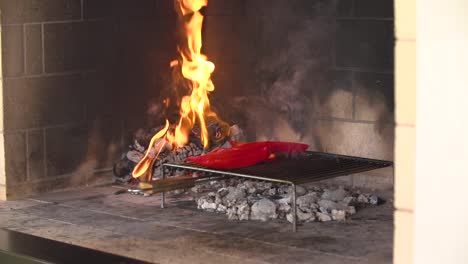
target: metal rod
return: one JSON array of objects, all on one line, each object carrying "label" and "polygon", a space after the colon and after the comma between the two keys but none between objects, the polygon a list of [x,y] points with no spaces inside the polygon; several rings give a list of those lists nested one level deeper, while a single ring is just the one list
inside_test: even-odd
[{"label": "metal rod", "polygon": [[351,156],[347,155],[343,155],[331,153],[322,152],[314,151],[306,151],[305,153],[312,155],[329,156],[327,157],[334,158],[340,158],[356,160],[369,162],[373,162],[382,164],[386,164],[386,166],[390,166],[394,164],[392,163],[394,162],[385,160],[374,159],[359,157]]},{"label": "metal rod", "polygon": [[293,226],[293,232],[296,232],[297,230],[296,222],[297,220],[297,216],[296,199],[296,185],[294,184],[292,184],[292,210],[293,218],[292,222]]},{"label": "metal rod", "polygon": [[162,167],[170,167],[186,169],[212,173],[218,173],[227,175],[240,177],[254,179],[267,181],[291,184],[292,182],[288,180],[274,179],[274,178],[258,176],[231,172],[229,171],[223,171],[201,167],[190,166],[188,165],[174,164],[166,163],[162,165],[164,166]]},{"label": "metal rod", "polygon": [[[165,208],[165,192],[163,192],[165,191],[161,192],[161,208]],[[165,175],[166,177],[165,173],[165,169],[166,168],[162,167],[162,178],[163,180],[166,178]]]}]

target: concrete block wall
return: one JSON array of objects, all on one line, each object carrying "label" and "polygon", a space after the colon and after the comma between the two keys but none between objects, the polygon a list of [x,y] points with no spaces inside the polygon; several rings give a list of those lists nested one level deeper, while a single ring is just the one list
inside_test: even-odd
[{"label": "concrete block wall", "polygon": [[396,127],[395,150],[395,183],[394,246],[394,263],[413,263],[414,225],[415,176],[416,142],[416,90],[417,85],[416,80],[417,73],[416,62],[416,47],[417,43],[416,28],[416,0],[396,0],[395,5],[396,27],[396,48],[395,65],[396,83],[395,87],[396,103]]},{"label": "concrete block wall", "polygon": [[[393,160],[394,122],[394,0],[369,1],[365,0],[337,0],[336,5],[336,28],[334,42],[334,49],[331,70],[332,77],[331,82],[331,96],[319,107],[333,110],[318,116],[319,124],[327,123],[332,129],[323,132],[323,146],[325,151],[389,160]],[[393,168],[387,168],[342,179],[350,185],[388,189],[393,187]],[[326,135],[330,132],[335,136],[327,141]]]},{"label": "concrete block wall", "polygon": [[[24,196],[40,192],[110,180],[110,176],[100,177],[95,172],[110,167],[123,147],[125,132],[132,115],[137,116],[144,113],[141,106],[146,104],[144,97],[148,96],[150,87],[155,94],[155,76],[150,74],[151,69],[157,72],[158,61],[153,58],[168,52],[154,53],[164,42],[155,38],[155,32],[162,30],[160,21],[174,21],[160,11],[164,1],[131,1],[127,0],[107,1],[81,0],[1,0],[0,4],[2,37],[3,128],[1,132],[4,141],[5,167],[0,176],[0,194],[9,198]],[[172,39],[163,34],[161,39]],[[168,61],[164,56],[164,64]]]}]

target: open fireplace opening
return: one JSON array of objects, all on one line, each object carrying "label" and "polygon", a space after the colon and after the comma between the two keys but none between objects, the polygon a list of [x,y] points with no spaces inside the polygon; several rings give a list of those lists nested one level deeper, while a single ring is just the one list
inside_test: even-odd
[{"label": "open fireplace opening", "polygon": [[[338,0],[210,0],[206,6],[200,1],[147,0],[132,1],[55,0],[39,1],[29,0],[1,1],[4,159],[5,174],[0,177],[0,198],[13,199],[35,196],[30,205],[19,205],[18,209],[42,217],[54,219],[56,211],[46,205],[55,203],[70,211],[87,206],[80,199],[89,200],[89,212],[106,211],[104,204],[113,208],[109,214],[138,221],[152,217],[147,207],[157,208],[166,199],[184,209],[181,217],[205,215],[193,222],[199,224],[211,216],[219,226],[227,220],[205,212],[192,213],[195,208],[226,214],[232,222],[220,228],[221,233],[238,225],[241,237],[256,223],[241,224],[242,220],[283,220],[267,223],[283,231],[282,222],[303,223],[304,237],[318,227],[306,224],[336,220],[338,224],[372,218],[372,212],[376,213],[376,228],[382,229],[381,252],[360,254],[347,252],[342,259],[356,261],[374,259],[391,263],[393,167],[395,118],[394,109],[394,1]],[[277,167],[303,176],[303,183],[284,177],[271,182],[259,177],[240,177],[185,167],[171,166],[175,163],[184,165],[187,158],[211,153],[220,148],[239,148],[243,142],[286,142],[307,145],[308,154],[285,151],[297,165]],[[196,105],[184,104],[184,97],[191,94],[196,85],[207,90],[210,106],[198,107],[206,94],[200,94]],[[195,224],[189,226],[182,222],[172,223],[175,229],[206,231]],[[311,170],[321,182],[301,187]],[[202,26],[200,44],[191,30],[198,20]],[[138,251],[129,257],[150,261],[159,260]],[[324,239],[336,240],[332,226],[328,225]],[[196,70],[204,67],[209,74],[200,81]],[[249,152],[265,155],[263,161],[285,157],[257,152]],[[172,181],[160,183],[168,174],[179,177]],[[266,162],[265,177],[275,174]],[[121,247],[106,250],[122,256]],[[196,109],[202,109],[208,118],[203,121]],[[75,223],[69,214],[59,221]],[[195,174],[206,181],[200,184],[192,179]],[[161,197],[154,195],[157,190],[170,193]],[[185,133],[186,139],[178,138],[178,128]],[[248,170],[242,175],[255,176],[257,172]],[[124,187],[109,187],[115,180]],[[177,217],[178,213],[169,210],[168,217]],[[184,106],[192,107],[184,118]],[[156,213],[161,217],[168,211],[161,210]],[[285,243],[297,243],[290,236]],[[147,156],[157,157],[144,164]],[[358,223],[355,233],[366,224]],[[264,238],[260,244],[266,245],[270,238]],[[307,165],[315,162],[316,166],[308,170]],[[65,193],[51,192],[71,188]],[[202,5],[193,8],[189,2]],[[355,215],[362,207],[364,213]]]}]

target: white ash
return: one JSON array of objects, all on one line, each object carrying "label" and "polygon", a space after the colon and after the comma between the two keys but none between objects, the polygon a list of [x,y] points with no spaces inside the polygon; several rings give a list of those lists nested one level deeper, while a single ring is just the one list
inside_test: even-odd
[{"label": "white ash", "polygon": [[251,208],[251,219],[253,220],[257,220],[266,221],[270,219],[276,219],[278,216],[277,212],[276,214],[277,208],[277,204],[273,201],[267,198],[264,198],[254,203]]},{"label": "white ash", "polygon": [[[284,219],[290,222],[293,222],[292,209],[292,189],[289,185],[251,180],[246,180],[233,178],[228,180],[209,182],[195,186],[191,190],[199,195],[197,200],[198,209],[225,214],[226,214],[229,220],[255,220],[266,221],[274,219]],[[370,194],[362,193],[358,190],[349,190],[342,187],[334,188],[324,188],[317,186],[306,187],[302,186],[296,186],[296,196],[297,194],[296,207],[297,221],[302,222],[310,222],[317,221],[321,222],[334,221],[344,221],[352,215],[356,213],[356,208],[380,204],[384,201],[375,194]]]}]

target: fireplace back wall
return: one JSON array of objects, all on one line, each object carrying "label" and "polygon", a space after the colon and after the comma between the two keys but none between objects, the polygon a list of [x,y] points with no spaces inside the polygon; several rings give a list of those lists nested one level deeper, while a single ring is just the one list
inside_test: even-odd
[{"label": "fireplace back wall", "polygon": [[[11,198],[68,187],[97,183],[110,179],[107,174],[100,178],[99,170],[109,168],[127,144],[128,136],[134,129],[153,125],[153,115],[148,113],[148,108],[168,91],[169,75],[168,62],[176,56],[175,19],[171,0],[108,1],[78,0],[0,0],[2,32],[2,71],[4,166],[0,175],[0,196]],[[384,159],[393,159],[393,1],[337,0],[308,1],[210,0],[205,12],[204,37],[204,52],[217,66],[213,77],[216,89],[212,96],[213,104],[228,121],[240,123],[253,139],[304,140],[317,150]],[[339,181],[348,185],[388,188],[394,186],[391,170],[343,178]],[[270,124],[259,127],[257,121]]]}]

